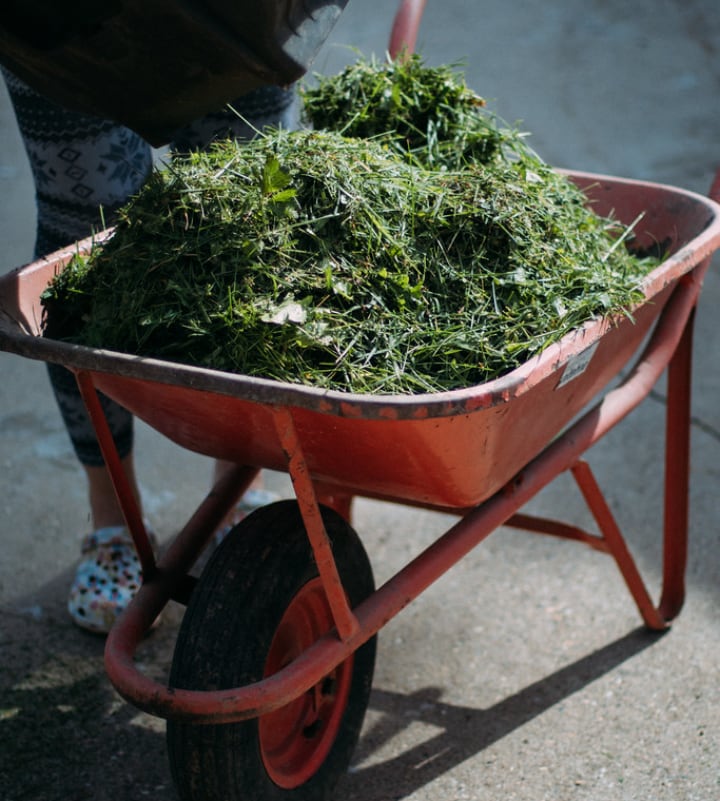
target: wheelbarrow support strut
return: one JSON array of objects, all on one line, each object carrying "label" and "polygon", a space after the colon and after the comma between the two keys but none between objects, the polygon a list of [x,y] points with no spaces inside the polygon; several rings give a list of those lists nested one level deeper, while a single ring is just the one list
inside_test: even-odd
[{"label": "wheelbarrow support strut", "polygon": [[349,607],[322,519],[313,481],[298,438],[290,409],[276,405],[274,412],[276,430],[287,459],[288,469],[296,495],[308,538],[314,554],[316,563],[338,633],[343,641],[349,641],[359,631],[359,624]]}]

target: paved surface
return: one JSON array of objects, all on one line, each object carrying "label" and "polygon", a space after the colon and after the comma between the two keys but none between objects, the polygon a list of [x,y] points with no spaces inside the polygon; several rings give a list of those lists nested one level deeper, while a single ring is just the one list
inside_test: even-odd
[{"label": "paved surface", "polygon": [[[601,801],[619,800],[704,801],[720,798],[720,659],[718,526],[720,455],[720,337],[716,325],[720,283],[716,270],[708,276],[698,316],[695,356],[691,539],[687,606],[669,634],[661,637],[645,632],[611,561],[587,548],[500,530],[397,618],[381,634],[374,692],[355,762],[335,797],[348,800]],[[462,0],[429,0],[418,47],[432,63],[463,62],[470,83],[509,122],[521,121],[539,152],[555,165],[670,183],[704,193],[720,160],[720,13],[715,0],[596,0],[544,3]],[[65,596],[87,520],[83,487],[41,365],[0,353],[0,784],[6,801],[175,799],[166,764],[163,725],[121,702],[102,673],[102,641],[73,629],[64,612]],[[656,585],[661,498],[660,471],[663,387],[589,456],[650,582]],[[210,476],[206,460],[179,450],[142,425],[138,433],[139,468],[149,513],[163,538],[169,538],[198,502]],[[4,95],[0,97],[0,270],[25,262],[31,254],[34,214],[28,169]],[[449,523],[443,516],[364,502],[355,519],[381,581]],[[383,53],[394,5],[383,0],[353,0],[316,67],[331,72],[354,56],[343,45]],[[138,657],[152,674],[167,669],[179,610],[174,609]],[[563,476],[531,503],[534,510],[586,520]],[[270,483],[286,491],[285,477],[272,475]]]}]

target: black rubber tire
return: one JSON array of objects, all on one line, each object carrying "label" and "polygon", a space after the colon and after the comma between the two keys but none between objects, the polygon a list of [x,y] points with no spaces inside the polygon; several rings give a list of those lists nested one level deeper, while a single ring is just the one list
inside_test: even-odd
[{"label": "black rubber tire", "polygon": [[[169,683],[176,688],[208,690],[236,688],[261,679],[273,637],[286,610],[301,589],[318,574],[296,501],[283,501],[258,509],[236,526],[211,557],[192,596],[179,631]],[[329,798],[338,780],[346,771],[355,748],[369,700],[377,646],[375,636],[348,658],[352,663],[349,692],[337,733],[324,760],[315,773],[300,785],[289,789],[279,786],[269,775],[262,758],[258,719],[229,724],[209,725],[167,721],[167,738],[170,769],[181,801],[320,801]],[[352,607],[374,591],[374,580],[369,560],[360,539],[346,521],[331,509],[322,508],[323,518],[343,584]]]}]

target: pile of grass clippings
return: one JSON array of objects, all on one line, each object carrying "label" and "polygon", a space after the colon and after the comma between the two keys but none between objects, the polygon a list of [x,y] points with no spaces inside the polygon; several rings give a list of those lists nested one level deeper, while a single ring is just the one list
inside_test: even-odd
[{"label": "pile of grass clippings", "polygon": [[[619,312],[637,300],[639,282],[650,266],[629,254],[622,240],[629,232],[587,210],[583,193],[527,150],[519,134],[498,130],[457,76],[445,69],[428,69],[415,56],[403,65],[360,65],[338,76],[342,92],[329,80],[303,96],[314,126],[341,130],[270,132],[250,143],[218,142],[206,152],[176,157],[166,169],[155,171],[141,192],[121,211],[113,237],[86,256],[78,254],[44,294],[47,336],[91,346],[324,388],[376,394],[433,392],[475,385],[505,373],[593,317]],[[394,105],[387,109],[369,96],[364,107],[353,93],[365,80],[385,85]],[[338,98],[336,115],[318,119],[320,105],[328,112],[331,98]],[[424,90],[437,92],[439,106],[434,109]],[[408,73],[424,89],[411,94]],[[397,119],[396,134],[382,130]]]},{"label": "pile of grass clippings", "polygon": [[381,63],[360,59],[332,77],[317,75],[315,85],[301,91],[305,118],[314,128],[338,131],[349,137],[379,140],[416,165],[430,169],[463,169],[470,163],[485,163],[507,156],[508,149],[525,148],[520,135],[503,129],[485,108],[486,101],[469,89],[452,66],[427,67],[416,53],[403,60]]}]

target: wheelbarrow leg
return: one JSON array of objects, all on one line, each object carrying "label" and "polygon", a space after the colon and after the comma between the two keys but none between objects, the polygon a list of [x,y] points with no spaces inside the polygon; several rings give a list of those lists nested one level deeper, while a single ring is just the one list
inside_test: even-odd
[{"label": "wheelbarrow leg", "polygon": [[[688,552],[691,397],[692,375],[692,354],[695,307],[690,312],[679,343],[668,367],[668,389],[666,419],[666,449],[665,460],[663,591],[659,607],[661,613],[666,620],[672,620],[678,615],[683,605],[685,594],[685,580]],[[709,191],[709,197],[716,202],[720,202],[720,170],[718,168]],[[699,271],[701,277],[709,267],[709,262]]]},{"label": "wheelbarrow leg", "polygon": [[685,574],[687,566],[689,499],[691,390],[693,324],[695,311],[693,309],[685,326],[682,337],[668,368],[668,387],[666,419],[665,485],[664,490],[664,534],[663,589],[659,609],[664,619],[670,621],[678,615],[683,605],[685,594]]},{"label": "wheelbarrow leg", "polygon": [[95,431],[100,449],[110,476],[115,493],[134,542],[145,580],[149,579],[156,570],[155,558],[139,506],[124,470],[91,376],[87,371],[81,370],[76,373],[76,379],[80,393]]},{"label": "wheelbarrow leg", "polygon": [[614,559],[646,625],[652,630],[665,630],[669,623],[655,606],[615,519],[603,495],[587,462],[581,460],[572,465],[571,472],[602,534],[602,538],[607,547],[607,551]]},{"label": "wheelbarrow leg", "polygon": [[652,629],[663,630],[679,614],[684,602],[688,544],[688,535],[690,447],[690,408],[692,341],[694,308],[687,320],[677,347],[668,365],[668,394],[666,407],[663,524],[663,580],[661,597],[658,606],[654,605],[616,522],[594,477],[588,464],[580,459],[571,469],[579,488],[602,533],[603,539],[616,562],[647,626]]}]

